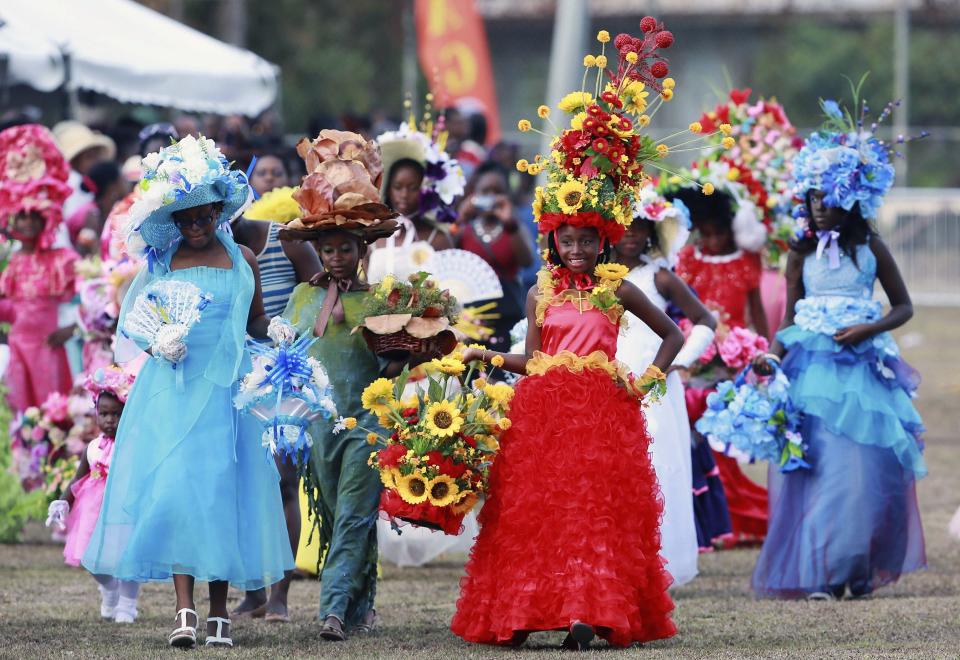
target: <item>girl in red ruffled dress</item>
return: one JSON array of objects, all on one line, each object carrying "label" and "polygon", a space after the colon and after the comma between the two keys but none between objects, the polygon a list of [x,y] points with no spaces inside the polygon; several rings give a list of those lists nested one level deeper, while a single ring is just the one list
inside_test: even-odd
[{"label": "girl in red ruffled dress", "polygon": [[[527,305],[529,324],[525,356],[468,348],[463,360],[487,359],[525,376],[517,385],[511,407],[512,426],[502,438],[501,451],[491,471],[488,497],[479,515],[481,530],[469,560],[451,629],[468,641],[498,644],[519,644],[533,631],[570,630],[563,646],[583,649],[597,633],[617,647],[668,637],[676,630],[669,616],[674,606],[666,591],[672,580],[659,554],[662,499],[648,451],[649,439],[640,402],[651,388],[664,386],[664,374],[684,341],[678,328],[631,283],[622,281],[628,270],[619,264],[596,265],[603,241],[596,228],[564,224],[549,235],[551,267],[541,271],[539,284],[529,291]],[[623,309],[632,312],[664,339],[651,367],[639,380],[614,359]]]},{"label": "girl in red ruffled dress", "polygon": [[[739,247],[734,226],[734,200],[727,194],[719,190],[709,197],[695,189],[685,188],[667,197],[681,199],[690,209],[692,221],[698,237],[695,243],[684,247],[679,254],[676,272],[694,291],[706,306],[719,316],[718,320],[729,327],[748,327],[747,314],[755,332],[764,338],[769,335],[760,293],[762,264],[759,251],[749,251]],[[767,528],[767,489],[749,479],[741,470],[736,460],[718,452],[713,452],[729,511],[734,541],[760,542],[765,537]],[[687,393],[691,425],[704,412],[707,390],[691,389]]]},{"label": "girl in red ruffled dress", "polygon": [[40,406],[52,392],[68,393],[72,383],[71,373],[63,345],[73,335],[73,326],[60,328],[58,317],[59,306],[72,298],[75,292],[74,265],[79,256],[70,248],[52,248],[56,232],[62,220],[62,206],[71,190],[67,184],[68,166],[55,144],[52,134],[43,126],[32,124],[12,127],[0,132],[0,215],[5,221],[2,229],[21,244],[0,277],[0,320],[12,323],[8,337],[10,360],[6,375],[9,402],[14,412],[22,412],[32,406]]}]

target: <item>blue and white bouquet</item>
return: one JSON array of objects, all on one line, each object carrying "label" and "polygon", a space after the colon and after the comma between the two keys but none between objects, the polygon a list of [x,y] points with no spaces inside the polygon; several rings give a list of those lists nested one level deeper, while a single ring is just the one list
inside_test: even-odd
[{"label": "blue and white bouquet", "polygon": [[707,409],[695,425],[697,430],[705,435],[714,449],[742,461],[764,460],[778,464],[783,473],[810,467],[805,458],[803,441],[799,432],[802,416],[789,399],[789,381],[780,368],[773,364],[774,373],[767,378],[755,374],[753,379],[748,378],[753,368],[749,365],[738,374],[735,380],[722,381],[707,398]]},{"label": "blue and white bouquet", "polygon": [[262,446],[285,461],[289,458],[296,465],[305,466],[314,442],[307,429],[312,422],[320,417],[329,421],[338,415],[328,375],[319,361],[307,355],[307,351],[316,339],[305,335],[299,338],[291,324],[281,317],[273,317],[267,335],[273,340],[274,345],[251,344],[253,369],[241,379],[238,393],[234,399],[235,407],[243,412],[252,414],[263,423]]},{"label": "blue and white bouquet", "polygon": [[202,311],[212,300],[211,296],[202,292],[197,286],[189,282],[169,280],[160,280],[150,284],[137,296],[129,313],[125,316],[122,331],[126,337],[147,343],[155,359],[169,361],[174,367],[185,359],[187,354],[186,338],[192,326],[200,319]]}]

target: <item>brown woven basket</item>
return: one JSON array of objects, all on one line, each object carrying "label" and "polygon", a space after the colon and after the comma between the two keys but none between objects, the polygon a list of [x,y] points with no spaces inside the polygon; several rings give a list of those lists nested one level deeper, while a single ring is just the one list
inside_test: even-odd
[{"label": "brown woven basket", "polygon": [[377,334],[364,327],[362,331],[365,340],[372,351],[378,355],[395,360],[404,360],[412,353],[422,353],[427,351],[431,344],[436,346],[439,341],[439,347],[444,355],[448,354],[456,347],[457,341],[452,331],[445,330],[432,337],[420,339],[412,336],[404,328],[397,332],[386,334]]}]

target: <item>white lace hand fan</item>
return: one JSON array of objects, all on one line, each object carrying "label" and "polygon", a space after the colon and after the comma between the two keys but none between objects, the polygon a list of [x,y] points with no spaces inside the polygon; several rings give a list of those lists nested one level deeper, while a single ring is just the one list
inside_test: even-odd
[{"label": "white lace hand fan", "polygon": [[161,280],[146,287],[137,297],[130,312],[126,315],[123,330],[128,337],[142,340],[149,343],[155,357],[164,358],[174,363],[182,361],[186,355],[186,346],[184,339],[192,326],[199,320],[202,311],[212,299],[195,285],[188,282],[169,280]]},{"label": "white lace hand fan", "polygon": [[423,268],[432,275],[431,279],[435,280],[439,289],[447,289],[463,306],[477,301],[501,298],[503,294],[502,287],[495,271],[483,258],[471,252],[458,249],[436,251],[431,259]]}]

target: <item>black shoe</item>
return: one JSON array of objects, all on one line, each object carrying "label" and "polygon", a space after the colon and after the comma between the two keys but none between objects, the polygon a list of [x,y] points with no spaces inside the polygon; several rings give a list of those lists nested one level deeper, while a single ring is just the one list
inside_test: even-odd
[{"label": "black shoe", "polygon": [[589,625],[580,621],[576,621],[570,625],[569,633],[562,643],[562,648],[569,650],[580,651],[584,651],[589,649],[591,643],[595,637],[595,630]]}]

